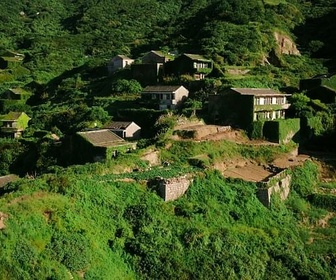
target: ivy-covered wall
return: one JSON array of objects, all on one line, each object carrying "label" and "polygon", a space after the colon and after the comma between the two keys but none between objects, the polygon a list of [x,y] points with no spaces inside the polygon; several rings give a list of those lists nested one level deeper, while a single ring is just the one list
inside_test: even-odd
[{"label": "ivy-covered wall", "polygon": [[300,121],[299,117],[294,119],[282,119],[270,121],[256,121],[252,123],[250,127],[249,134],[250,138],[255,139],[261,139],[263,138],[273,142],[280,143],[287,143],[292,140],[298,143],[300,140]]},{"label": "ivy-covered wall", "polygon": [[287,143],[292,140],[298,143],[300,139],[299,135],[300,129],[300,119],[297,118],[295,119],[276,120],[270,121],[266,121],[263,128],[263,134],[264,138],[270,141],[278,143]]},{"label": "ivy-covered wall", "polygon": [[94,146],[88,141],[82,137],[76,134],[73,138],[72,143],[73,150],[72,155],[69,155],[69,157],[72,157],[73,162],[81,164],[89,162],[104,161],[108,162],[114,158],[117,154],[121,153],[125,153],[136,148],[136,142],[123,142],[122,144],[109,147],[98,147]]},{"label": "ivy-covered wall", "polygon": [[248,132],[250,138],[253,139],[262,139],[264,137],[263,133],[263,129],[265,122],[266,121],[254,121],[250,126]]},{"label": "ivy-covered wall", "polygon": [[30,118],[27,114],[23,113],[22,113],[20,117],[18,118],[17,123],[17,127],[23,129],[27,128],[29,120],[30,120]]}]

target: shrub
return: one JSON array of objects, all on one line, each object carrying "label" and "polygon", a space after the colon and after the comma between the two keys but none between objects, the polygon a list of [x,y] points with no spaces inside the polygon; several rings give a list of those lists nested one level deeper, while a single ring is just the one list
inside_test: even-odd
[{"label": "shrub", "polygon": [[309,201],[314,205],[318,207],[319,207],[330,210],[331,211],[336,211],[336,196],[332,195],[322,194],[314,193],[309,196]]},{"label": "shrub", "polygon": [[65,265],[65,266],[72,271],[78,271],[83,269],[90,263],[91,259],[91,250],[89,242],[85,235],[82,233],[64,232],[56,231],[53,236],[49,247],[51,255],[58,261]]},{"label": "shrub", "polygon": [[303,166],[298,167],[293,170],[292,177],[292,181],[291,185],[294,190],[301,196],[303,197],[307,197],[309,195],[313,192],[318,181],[318,169],[316,164],[311,161],[306,161]]},{"label": "shrub", "polygon": [[250,129],[249,130],[249,137],[252,139],[259,139],[263,138],[263,129],[265,122],[263,121],[254,121],[251,125]]}]

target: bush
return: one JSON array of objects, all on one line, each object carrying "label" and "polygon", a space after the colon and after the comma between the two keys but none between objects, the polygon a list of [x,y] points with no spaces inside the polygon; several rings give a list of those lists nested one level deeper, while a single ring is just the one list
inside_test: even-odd
[{"label": "bush", "polygon": [[318,169],[316,164],[311,161],[306,161],[303,166],[298,167],[293,170],[291,187],[302,197],[306,197],[311,194],[312,194],[318,182]]},{"label": "bush", "polygon": [[336,211],[336,196],[332,195],[322,194],[314,193],[309,196],[309,200],[313,205],[332,211]]},{"label": "bush", "polygon": [[263,121],[254,121],[251,125],[250,129],[249,130],[249,137],[252,139],[262,139],[263,137],[263,129],[265,122]]},{"label": "bush", "polygon": [[91,250],[90,245],[86,236],[82,233],[64,232],[56,231],[52,238],[49,249],[51,254],[55,259],[63,264],[72,271],[78,271],[83,269],[90,263],[91,259]]}]

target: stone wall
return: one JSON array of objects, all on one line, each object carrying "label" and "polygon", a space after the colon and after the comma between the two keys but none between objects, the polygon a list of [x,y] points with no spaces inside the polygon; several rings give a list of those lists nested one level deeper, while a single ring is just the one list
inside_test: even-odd
[{"label": "stone wall", "polygon": [[262,182],[259,183],[259,188],[257,192],[257,196],[262,203],[266,206],[269,207],[271,204],[271,199],[272,195],[277,194],[279,195],[282,200],[284,200],[288,197],[290,190],[291,176],[288,172],[287,170],[284,170],[271,177],[266,181]]},{"label": "stone wall", "polygon": [[164,201],[169,201],[178,199],[180,197],[185,194],[185,193],[188,189],[192,181],[192,180],[189,175],[184,175],[184,176],[166,179],[164,178],[157,178],[150,184],[155,185],[155,189],[157,190],[158,195],[164,199]]}]

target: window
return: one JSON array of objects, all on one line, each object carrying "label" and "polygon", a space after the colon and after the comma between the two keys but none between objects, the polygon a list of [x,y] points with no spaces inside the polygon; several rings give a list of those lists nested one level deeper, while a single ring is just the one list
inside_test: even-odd
[{"label": "window", "polygon": [[175,94],[173,92],[171,95],[171,99],[174,100],[175,98]]},{"label": "window", "polygon": [[281,104],[285,104],[286,100],[285,97],[278,97],[276,101],[276,104],[281,105]]}]

